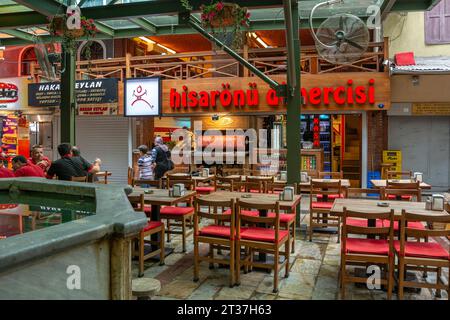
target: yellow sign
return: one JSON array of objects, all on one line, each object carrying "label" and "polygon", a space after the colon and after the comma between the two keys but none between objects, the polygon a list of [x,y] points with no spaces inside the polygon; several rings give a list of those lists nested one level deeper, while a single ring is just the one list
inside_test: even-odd
[{"label": "yellow sign", "polygon": [[425,115],[446,116],[450,116],[450,103],[414,103],[412,109],[412,114],[415,115]]}]

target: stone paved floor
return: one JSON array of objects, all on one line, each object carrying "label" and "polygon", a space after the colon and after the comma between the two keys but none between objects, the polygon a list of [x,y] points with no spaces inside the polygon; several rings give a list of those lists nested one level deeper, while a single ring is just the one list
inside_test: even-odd
[{"label": "stone paved floor", "polygon": [[[145,262],[145,277],[154,277],[161,281],[161,290],[154,299],[166,300],[171,299],[214,300],[320,300],[340,299],[338,283],[338,273],[340,261],[340,245],[336,243],[337,236],[332,234],[315,234],[313,242],[306,240],[305,231],[297,233],[295,252],[291,254],[290,276],[285,280],[284,271],[280,271],[279,294],[272,293],[273,283],[273,276],[263,271],[254,271],[247,274],[241,273],[241,285],[229,288],[228,284],[229,274],[229,269],[216,267],[210,271],[207,263],[202,263],[200,269],[200,278],[199,282],[193,282],[193,242],[192,235],[188,237],[187,253],[183,254],[181,250],[181,240],[179,236],[175,236],[170,243],[166,243],[167,247],[174,248],[174,252],[165,258],[165,265],[161,266],[150,261]],[[369,290],[365,287],[347,284],[346,299],[361,300],[381,300],[386,299],[386,293],[381,290]],[[418,293],[405,292],[405,299],[419,300],[432,299],[438,299],[430,289],[421,289]],[[137,277],[138,271],[137,261],[133,261],[133,277]],[[308,215],[302,213],[302,225],[307,223]],[[435,281],[435,275],[431,273],[426,281]],[[443,290],[441,299],[447,299],[447,293]],[[448,270],[444,270],[443,275],[448,280]],[[201,251],[205,252],[208,248],[205,244]],[[306,209],[306,203],[301,207]],[[396,293],[392,299],[397,299]]]}]

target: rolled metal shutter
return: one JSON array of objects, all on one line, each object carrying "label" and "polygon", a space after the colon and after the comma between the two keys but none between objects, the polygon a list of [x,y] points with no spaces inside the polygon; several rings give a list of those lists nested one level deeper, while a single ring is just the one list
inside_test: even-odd
[{"label": "rolled metal shutter", "polygon": [[112,183],[127,183],[127,170],[129,163],[130,146],[129,131],[129,119],[122,116],[90,117],[78,116],[76,120],[76,142],[81,151],[81,155],[87,160],[92,163],[98,156],[102,161],[102,171],[108,171],[113,174],[107,179]]}]

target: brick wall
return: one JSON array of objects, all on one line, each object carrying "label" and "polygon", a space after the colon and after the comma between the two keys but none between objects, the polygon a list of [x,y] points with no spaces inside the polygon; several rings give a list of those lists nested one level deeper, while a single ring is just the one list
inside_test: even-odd
[{"label": "brick wall", "polygon": [[387,149],[388,123],[387,111],[371,111],[367,113],[368,131],[368,171],[381,171],[382,151]]}]

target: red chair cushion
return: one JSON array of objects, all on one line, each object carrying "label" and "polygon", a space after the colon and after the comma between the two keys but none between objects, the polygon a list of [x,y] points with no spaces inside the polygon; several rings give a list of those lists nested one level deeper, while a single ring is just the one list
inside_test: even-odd
[{"label": "red chair cushion", "polygon": [[[420,222],[413,222],[411,221],[407,223],[408,228],[415,229],[423,230],[426,229],[424,225]],[[394,221],[394,230],[397,231],[399,230],[399,221]],[[383,220],[384,226],[388,226],[389,222],[389,220]]]},{"label": "red chair cushion", "polygon": [[[254,227],[252,227],[245,230],[241,231],[241,239],[257,241],[268,242],[275,242],[275,231],[274,229]],[[289,235],[289,231],[285,230],[279,230],[279,242],[282,242]]]},{"label": "red chair cushion", "polygon": [[144,232],[149,231],[158,227],[162,226],[163,224],[162,222],[158,221],[152,221],[148,222],[146,226],[145,226],[143,230]]},{"label": "red chair cushion", "polygon": [[166,215],[186,215],[194,212],[194,208],[192,207],[181,207],[171,206],[168,206],[161,208],[160,213]]},{"label": "red chair cushion", "polygon": [[[433,242],[405,242],[405,256],[408,257],[432,258],[437,259],[449,259],[450,261],[450,256],[449,252],[444,249],[441,244]],[[394,247],[397,252],[400,253],[400,244],[399,240],[394,242]]]},{"label": "red chair cushion", "polygon": [[[411,201],[413,197],[412,195],[401,195],[401,199],[407,201]],[[388,200],[396,200],[398,196],[390,194],[392,195],[388,195]]]},{"label": "red chair cushion", "polygon": [[[330,194],[326,196],[329,198],[327,199],[333,199],[344,198],[344,195],[342,194]],[[323,199],[324,195],[322,194],[317,194],[316,196],[319,200]]]},{"label": "red chair cushion", "polygon": [[[368,227],[368,221],[369,220],[365,219],[347,218],[346,223],[346,224],[350,226],[361,227]],[[375,227],[379,228],[383,227],[383,221],[378,219],[377,218]]]},{"label": "red chair cushion", "polygon": [[329,202],[312,202],[312,208],[315,209],[331,209],[333,205],[333,203]]},{"label": "red chair cushion", "polygon": [[[283,223],[288,223],[294,220],[295,218],[295,214],[292,214],[280,213],[280,222]],[[274,212],[269,212],[268,215],[268,217],[274,218],[276,215],[276,213]]]},{"label": "red chair cushion", "polygon": [[213,187],[204,186],[202,187],[196,187],[195,190],[196,191],[200,193],[210,193],[215,191],[215,188]]},{"label": "red chair cushion", "polygon": [[206,236],[210,236],[224,238],[230,238],[230,227],[226,226],[212,225],[208,225],[210,226],[206,226],[199,230],[199,235]]},{"label": "red chair cushion", "polygon": [[367,239],[351,238],[346,239],[346,253],[361,254],[384,255],[389,255],[389,243],[387,240]]},{"label": "red chair cushion", "polygon": [[257,189],[252,189],[251,188],[250,193],[262,193],[262,189],[261,191]]},{"label": "red chair cushion", "polygon": [[152,206],[150,205],[144,205],[144,211],[146,214],[150,214],[152,210]]}]

